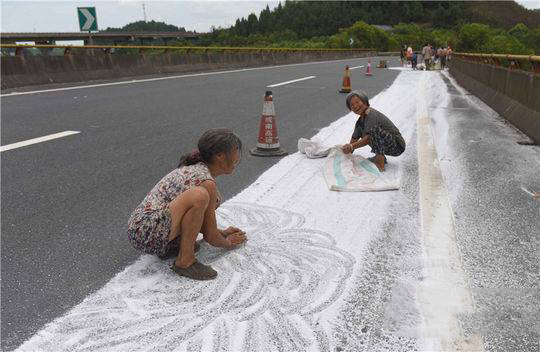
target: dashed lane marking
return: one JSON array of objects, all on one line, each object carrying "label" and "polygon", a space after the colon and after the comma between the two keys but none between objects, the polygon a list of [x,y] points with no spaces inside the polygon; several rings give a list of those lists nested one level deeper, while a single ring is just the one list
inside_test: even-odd
[{"label": "dashed lane marking", "polygon": [[293,80],[283,82],[271,85],[266,86],[269,88],[277,87],[280,86],[285,85],[296,82],[303,81],[311,79],[316,78],[316,76],[307,76],[309,77],[305,77]]},{"label": "dashed lane marking", "polygon": [[24,141],[14,143],[3,146],[0,147],[0,152],[4,152],[10,150],[27,146],[48,141],[51,140],[61,138],[72,135],[80,133],[80,131],[64,131],[57,133],[48,135],[31,139]]}]

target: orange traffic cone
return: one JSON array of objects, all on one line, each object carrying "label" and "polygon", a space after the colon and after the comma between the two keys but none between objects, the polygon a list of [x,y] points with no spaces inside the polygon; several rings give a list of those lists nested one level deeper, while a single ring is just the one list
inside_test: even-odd
[{"label": "orange traffic cone", "polygon": [[372,76],[371,64],[371,60],[369,58],[365,74],[367,76]]},{"label": "orange traffic cone", "polygon": [[342,93],[350,93],[351,91],[351,83],[350,78],[349,67],[348,64],[345,68],[343,79],[342,88],[339,92]]},{"label": "orange traffic cone", "polygon": [[283,149],[280,146],[277,130],[277,123],[276,121],[272,95],[272,91],[266,91],[264,99],[262,116],[261,114],[260,127],[257,147],[250,150],[250,154],[257,156],[282,156],[288,153]]}]

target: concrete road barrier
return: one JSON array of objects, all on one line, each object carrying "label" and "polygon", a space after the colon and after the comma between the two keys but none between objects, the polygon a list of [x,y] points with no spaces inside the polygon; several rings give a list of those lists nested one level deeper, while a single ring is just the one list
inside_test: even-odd
[{"label": "concrete road barrier", "polygon": [[535,73],[482,63],[465,60],[458,57],[453,57],[450,63],[450,71],[453,77],[465,88],[478,97],[511,123],[531,138],[536,144],[540,144],[540,75]]},{"label": "concrete road barrier", "polygon": [[79,82],[93,80],[168,73],[186,73],[220,69],[231,69],[330,60],[363,57],[376,54],[365,51],[301,50],[270,50],[254,49],[252,50],[186,50],[186,52],[168,52],[157,54],[144,53],[124,54],[110,54],[97,51],[95,55],[35,56],[28,56],[22,55],[1,57],[1,70],[2,74],[1,89],[7,89],[39,84]]}]

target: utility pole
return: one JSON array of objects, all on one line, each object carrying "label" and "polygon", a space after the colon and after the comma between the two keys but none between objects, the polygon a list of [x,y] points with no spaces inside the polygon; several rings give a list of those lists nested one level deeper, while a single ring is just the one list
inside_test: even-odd
[{"label": "utility pole", "polygon": [[145,3],[143,1],[142,5],[144,20],[145,24],[147,22],[147,18],[146,13]]}]

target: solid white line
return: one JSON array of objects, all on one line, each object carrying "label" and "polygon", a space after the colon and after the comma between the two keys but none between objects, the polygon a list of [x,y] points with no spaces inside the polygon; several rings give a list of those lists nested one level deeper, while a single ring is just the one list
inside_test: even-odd
[{"label": "solid white line", "polygon": [[65,137],[71,135],[80,133],[80,131],[65,131],[63,132],[57,133],[24,141],[11,144],[0,147],[0,152],[3,152],[9,150],[26,146],[47,141],[54,139]]},{"label": "solid white line", "polygon": [[349,68],[349,70],[351,70],[364,67],[364,65],[359,65],[361,66],[357,66]]},{"label": "solid white line", "polygon": [[307,80],[317,77],[315,76],[308,76],[310,77],[306,77],[298,79],[288,81],[275,84],[266,86],[269,88],[271,88],[288,84],[301,81]]},{"label": "solid white line", "polygon": [[[0,94],[0,97],[4,98],[14,96],[34,94],[70,90],[90,88],[108,86],[139,83],[163,80],[204,76],[250,71],[286,67],[290,67],[306,65],[321,64],[335,62],[352,61],[349,59],[344,59],[342,60],[336,60],[312,62],[304,63],[281,65],[250,68],[234,70],[211,72],[192,74],[180,75],[163,77],[133,80],[98,84],[78,86],[59,88],[22,92],[15,92],[3,94]],[[363,58],[354,58],[353,60],[359,60]]]},{"label": "solid white line", "polygon": [[427,89],[426,84],[428,77],[423,71],[419,84],[417,103],[417,137],[419,181],[420,220],[424,243],[424,277],[418,291],[418,295],[424,318],[425,327],[421,333],[423,343],[422,350],[436,350],[483,351],[482,335],[472,335],[465,338],[458,317],[467,314],[471,314],[475,312],[474,304],[462,264],[461,256],[457,242],[456,230],[447,187],[441,170],[432,132],[431,123],[426,96]]}]

